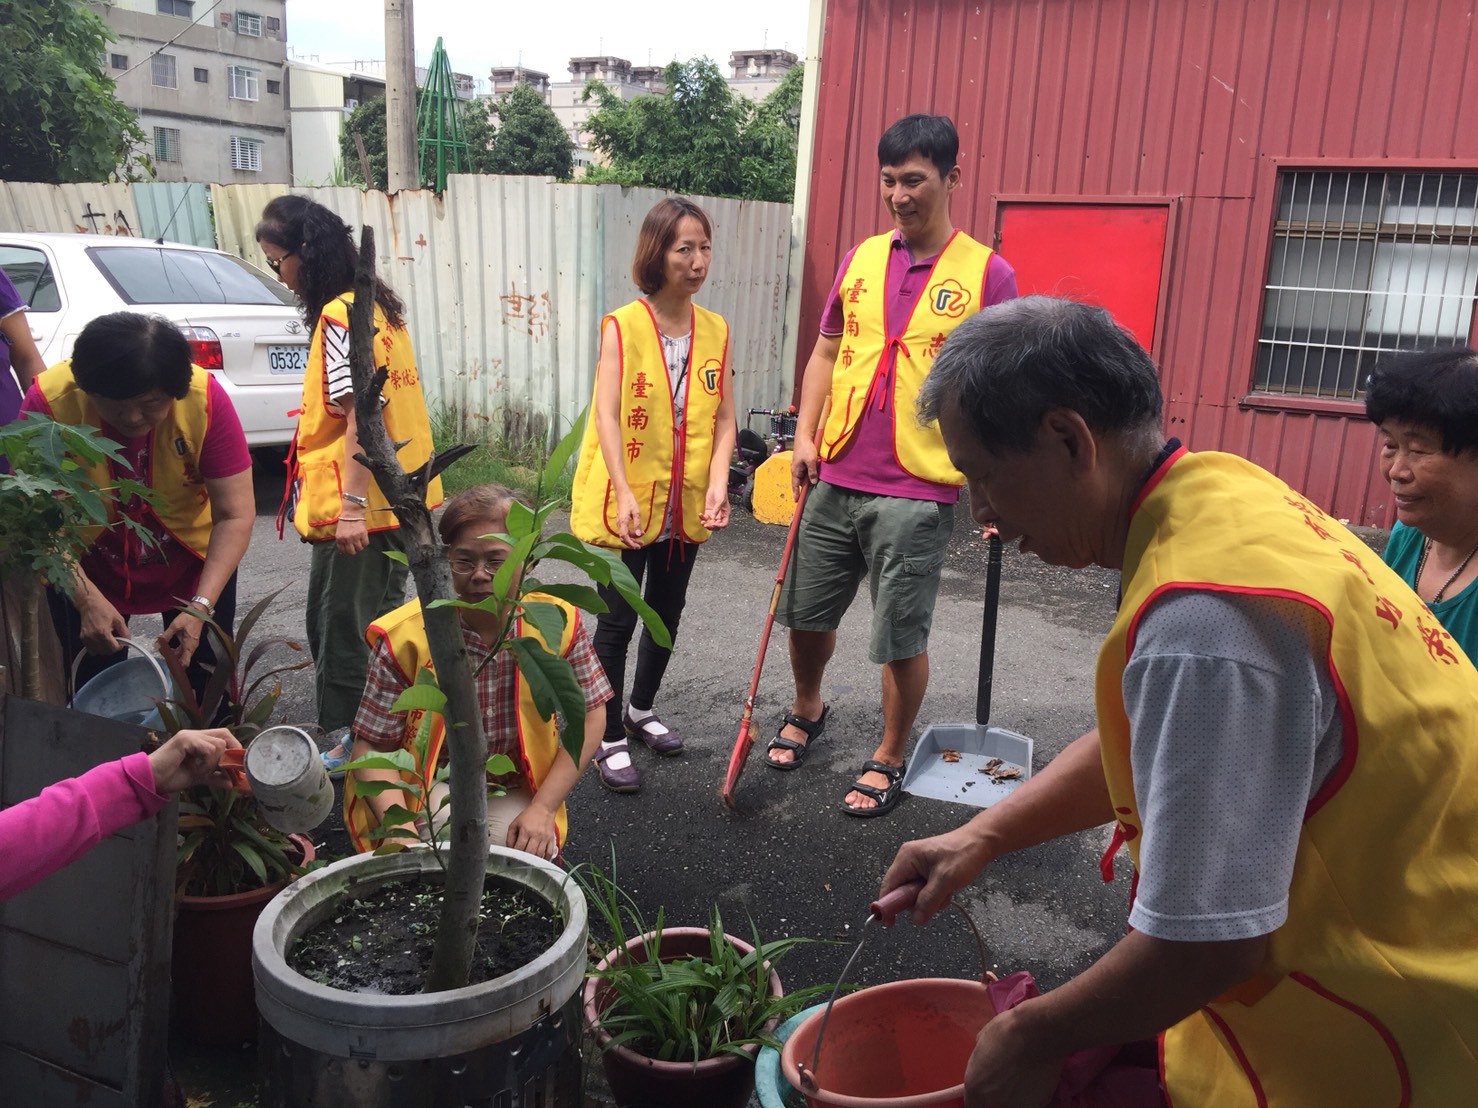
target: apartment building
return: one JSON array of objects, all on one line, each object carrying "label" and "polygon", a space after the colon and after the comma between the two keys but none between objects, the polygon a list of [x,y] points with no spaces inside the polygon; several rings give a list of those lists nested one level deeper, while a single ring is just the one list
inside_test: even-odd
[{"label": "apartment building", "polygon": [[119,36],[103,56],[104,71],[115,80],[117,97],[137,112],[159,180],[225,182],[289,181],[290,150],[285,90],[286,39],[285,0],[228,0],[214,8],[204,0],[115,0],[89,4]]}]

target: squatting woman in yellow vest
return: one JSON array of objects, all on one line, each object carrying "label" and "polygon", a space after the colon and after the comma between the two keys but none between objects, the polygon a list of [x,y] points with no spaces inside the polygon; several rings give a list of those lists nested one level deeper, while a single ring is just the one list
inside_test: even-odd
[{"label": "squatting woman in yellow vest", "polygon": [[[632,267],[633,280],[644,295],[608,314],[603,321],[594,393],[572,492],[571,529],[583,541],[619,549],[625,562],[674,640],[699,544],[728,522],[727,475],[736,433],[729,379],[728,326],[723,318],[692,303],[707,277],[711,255],[711,223],[701,208],[685,198],[667,198],[648,212],[640,231]],[[641,779],[629,753],[627,737],[639,739],[658,755],[678,755],[684,746],[678,732],[664,725],[651,709],[672,652],[642,633],[631,697],[624,713],[620,701],[627,651],[638,617],[614,589],[600,591],[610,610],[598,617],[594,647],[617,695],[608,705],[604,739],[596,756],[602,783],[617,792],[637,792]]]},{"label": "squatting woman in yellow vest", "polygon": [[204,619],[211,618],[230,634],[234,627],[237,568],[248,546],[255,511],[250,456],[241,424],[225,390],[210,373],[191,363],[189,346],[178,327],[161,317],[121,311],[92,319],[78,335],[71,358],[39,373],[23,401],[22,410],[44,413],[61,423],[97,429],[120,445],[120,459],[99,461],[90,467],[95,480],[105,488],[130,477],[155,491],[153,506],[136,496],[114,496],[109,503],[109,524],[88,536],[90,546],[77,564],[70,598],[52,586],[47,595],[68,666],[84,647],[89,654],[78,670],[78,684],[126,657],[123,645],[131,615],[163,614],[164,631],[156,639],[157,650],[177,655],[199,696],[217,659]]},{"label": "squatting woman in yellow vest", "polygon": [[1148,1100],[1185,1108],[1294,1108],[1342,1105],[1435,1107],[1472,1103],[1478,1078],[1478,671],[1427,607],[1371,549],[1311,500],[1245,459],[1222,453],[1189,453],[1163,434],[1156,367],[1102,307],[1032,296],[967,320],[945,344],[921,392],[920,412],[937,416],[951,458],[968,479],[972,515],[1050,564],[1119,569],[1122,603],[1099,653],[1095,684],[1096,729],[1075,740],[1023,786],[955,832],[904,845],[885,877],[885,889],[922,878],[916,917],[927,918],[999,856],[1070,832],[1111,825],[1110,854],[1125,845],[1136,870],[1127,933],[1076,978],[993,1018],[981,1032],[964,1074],[969,1104],[1046,1104],[1069,1055],[1156,1038],[1158,1066],[1139,1069]]},{"label": "squatting woman in yellow vest", "polygon": [[[505,792],[489,797],[487,812],[490,841],[548,859],[556,856],[566,837],[565,798],[598,747],[605,720],[603,704],[611,698],[610,686],[595,656],[578,611],[549,596],[530,594],[530,598],[560,605],[566,614],[562,642],[544,644],[570,661],[586,699],[585,740],[578,766],[559,744],[556,720],[543,720],[509,650],[488,657],[500,631],[502,614],[478,609],[459,609],[464,648],[476,674],[475,681],[489,753],[510,757],[515,771],[495,781]],[[432,667],[419,601],[413,600],[377,619],[366,631],[371,653],[364,693],[353,728],[357,753],[411,749],[424,712],[394,712],[393,705],[421,669]],[[490,595],[493,578],[510,550],[507,544],[485,536],[504,532],[512,492],[489,483],[462,491],[450,499],[438,524],[449,558],[458,599],[474,604]],[[429,813],[406,792],[395,789],[361,797],[351,781],[344,789],[345,825],[360,851],[404,840],[374,834],[393,804],[418,813],[419,820],[441,821],[445,783],[433,789]],[[432,719],[425,763],[416,776],[429,779],[444,760],[443,725],[439,716]],[[356,781],[400,781],[393,769],[352,769]],[[520,634],[538,635],[530,625],[514,629]]]},{"label": "squatting woman in yellow vest", "polygon": [[[279,534],[288,515],[303,540],[312,544],[307,603],[307,636],[315,664],[315,695],[319,726],[340,744],[326,752],[325,763],[335,770],[348,760],[347,730],[354,718],[369,656],[363,634],[372,619],[398,606],[404,598],[408,568],[385,553],[404,551],[397,520],[369,471],[353,458],[360,450],[350,373],[348,317],[358,253],[347,225],[328,209],[302,196],[283,196],[269,202],[256,229],[256,239],[270,266],[301,301],[304,319],[312,333],[296,433],[289,457],[288,486],[279,519]],[[399,297],[377,278],[374,314],[376,364],[389,370],[382,392],[384,422],[392,440],[406,443],[397,458],[407,470],[423,463],[433,447],[422,385]],[[431,507],[441,503],[441,481],[434,479],[427,494]]]}]

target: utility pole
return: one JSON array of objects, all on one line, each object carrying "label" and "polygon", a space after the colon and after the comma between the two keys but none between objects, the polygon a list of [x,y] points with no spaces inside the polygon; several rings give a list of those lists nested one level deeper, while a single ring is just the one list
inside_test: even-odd
[{"label": "utility pole", "polygon": [[386,91],[388,188],[390,192],[419,187],[416,129],[416,92],[414,55],[413,0],[385,0]]}]

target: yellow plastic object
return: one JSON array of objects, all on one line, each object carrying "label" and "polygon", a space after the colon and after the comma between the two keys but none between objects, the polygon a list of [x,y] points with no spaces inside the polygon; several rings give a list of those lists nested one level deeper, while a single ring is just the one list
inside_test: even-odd
[{"label": "yellow plastic object", "polygon": [[757,467],[753,476],[752,509],[754,517],[761,522],[788,526],[794,514],[795,504],[792,492],[790,466],[793,451],[785,450],[772,455]]}]

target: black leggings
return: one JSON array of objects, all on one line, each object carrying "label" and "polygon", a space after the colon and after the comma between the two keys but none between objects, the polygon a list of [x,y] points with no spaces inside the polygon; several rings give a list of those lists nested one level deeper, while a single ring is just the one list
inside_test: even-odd
[{"label": "black leggings", "polygon": [[[55,628],[61,643],[68,677],[75,658],[84,651],[80,635],[80,614],[63,593],[53,587],[47,587],[47,599]],[[215,634],[207,628],[202,628],[201,641],[194,657],[185,670],[198,700],[217,661]],[[238,575],[232,573],[215,604],[214,621],[233,636]],[[112,655],[85,655],[78,668],[77,688],[102,671],[125,660],[130,654],[124,649]],[[162,613],[163,626],[167,627],[179,612],[180,608],[172,608]],[[146,644],[152,653],[157,653],[151,642]],[[221,707],[227,707],[224,698]],[[130,616],[124,615],[125,624]]]},{"label": "black leggings", "polygon": [[[645,576],[644,600],[658,613],[674,644],[699,543],[660,541],[636,550],[623,550],[620,556],[640,587]],[[615,694],[606,704],[606,725],[603,741],[613,742],[623,737],[623,691],[628,648],[638,620],[637,612],[609,585],[597,589],[610,610],[598,616],[593,646]],[[672,652],[654,642],[644,626],[638,648],[636,670],[630,700],[631,707],[641,710],[651,710]]]}]

